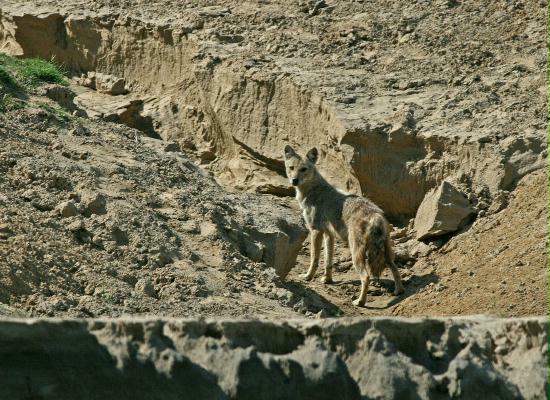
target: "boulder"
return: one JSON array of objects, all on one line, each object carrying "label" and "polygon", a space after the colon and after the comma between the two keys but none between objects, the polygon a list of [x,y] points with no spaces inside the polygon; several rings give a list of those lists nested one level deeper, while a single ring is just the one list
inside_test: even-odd
[{"label": "boulder", "polygon": [[475,212],[466,196],[448,181],[443,181],[437,188],[433,189],[426,194],[416,214],[414,222],[414,228],[417,240],[423,240],[447,234],[456,231],[462,227],[467,223],[470,216]]}]

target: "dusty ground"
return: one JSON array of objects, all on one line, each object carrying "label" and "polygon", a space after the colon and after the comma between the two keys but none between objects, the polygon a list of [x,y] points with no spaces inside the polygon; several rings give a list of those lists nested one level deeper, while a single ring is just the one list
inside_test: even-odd
[{"label": "dusty ground", "polygon": [[[548,99],[547,4],[540,1],[517,2],[499,1],[378,2],[344,1],[317,8],[314,2],[271,2],[73,1],[41,0],[10,8],[11,13],[29,14],[10,20],[9,13],[2,14],[1,51],[15,52],[9,29],[26,54],[58,57],[75,76],[89,69],[122,75],[151,125],[149,134],[179,143],[183,151],[166,150],[165,143],[126,126],[72,116],[62,121],[55,112],[33,107],[0,114],[0,312],[5,314],[90,317],[141,314],[172,316],[258,316],[283,319],[291,316],[495,314],[505,316],[548,314],[548,180],[547,121]],[[304,247],[288,280],[282,283],[264,263],[251,261],[225,231],[270,214],[300,218],[294,199],[240,192],[251,191],[288,195],[289,190],[280,172],[280,148],[287,142],[303,147],[315,145],[321,149],[321,168],[343,187],[364,191],[385,209],[396,226],[404,227],[427,191],[449,177],[457,180],[468,192],[478,218],[460,234],[426,246],[432,253],[402,264],[406,295],[396,298],[390,295],[393,284],[387,275],[369,291],[368,307],[360,310],[350,305],[360,285],[344,246],[339,243],[334,286],[298,281],[307,264],[308,246]],[[69,13],[73,17],[35,18],[40,11]],[[33,98],[58,109],[49,99]],[[4,8],[21,2],[5,0]],[[47,47],[36,38],[43,33]],[[503,200],[503,211],[493,205]]]}]

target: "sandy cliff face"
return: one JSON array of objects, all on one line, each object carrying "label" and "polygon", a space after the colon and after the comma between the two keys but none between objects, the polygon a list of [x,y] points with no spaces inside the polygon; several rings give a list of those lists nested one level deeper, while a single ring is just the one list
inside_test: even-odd
[{"label": "sandy cliff face", "polygon": [[[223,242],[246,259],[274,268],[279,277],[287,277],[306,234],[297,209],[284,199],[225,193],[207,174],[231,192],[249,191],[285,197],[293,193],[283,176],[281,149],[287,142],[304,151],[313,146],[320,148],[322,172],[340,187],[369,195],[399,228],[393,232],[400,265],[413,294],[421,291],[445,293],[445,283],[463,254],[474,265],[497,250],[488,249],[489,239],[473,246],[478,235],[512,240],[499,275],[491,262],[469,269],[468,276],[488,275],[493,282],[508,282],[518,274],[521,288],[502,283],[499,287],[519,304],[517,311],[484,305],[480,312],[538,313],[547,297],[528,305],[549,280],[541,275],[547,268],[547,242],[539,232],[547,232],[544,209],[547,197],[532,188],[547,179],[541,170],[547,166],[546,117],[547,98],[545,9],[540,3],[470,2],[415,3],[403,6],[401,2],[340,2],[336,4],[237,2],[178,4],[172,2],[92,1],[85,8],[78,2],[35,1],[31,4],[8,0],[2,3],[0,18],[0,49],[16,56],[54,58],[74,77],[69,88],[44,87],[39,101],[54,101],[87,123],[83,135],[80,122],[54,123],[52,115],[23,109],[4,119],[3,187],[8,210],[31,206],[27,213],[44,218],[74,218],[71,243],[90,247],[103,246],[117,255],[116,246],[136,246],[121,256],[124,265],[168,264],[181,259],[182,247],[177,242],[167,247],[162,225],[166,221],[174,227],[173,237],[207,251],[212,242],[206,239],[221,229]],[[159,244],[139,251],[137,243],[148,236],[124,237],[134,229],[117,205],[117,195],[137,203],[129,212],[139,219],[148,216],[162,227],[150,235]],[[356,288],[347,253],[339,247],[337,257],[343,290],[310,284],[345,310]],[[39,301],[20,298],[38,293],[38,282],[25,290],[18,282],[19,259],[10,260],[5,296],[32,313]],[[9,253],[26,216],[8,217],[4,229]],[[38,165],[78,178],[65,178],[67,186],[58,187],[36,170]],[[540,209],[514,230],[508,231],[515,210]],[[67,291],[75,297],[103,292],[81,282]],[[140,283],[139,290],[156,294],[165,284],[159,276],[158,281]],[[287,292],[283,303],[304,312],[318,312],[321,308],[298,305]],[[229,256],[222,249],[204,264],[216,268]],[[289,274],[292,283],[307,261],[307,249],[298,255],[298,267]],[[34,136],[43,138],[43,142],[29,142],[36,160],[26,160],[29,153],[20,146]],[[410,313],[383,298],[384,312]],[[88,205],[107,201],[106,214],[89,211]],[[479,282],[470,295],[473,304],[484,298]],[[105,184],[105,176],[122,174],[124,183]],[[427,304],[415,309],[427,313],[444,308]],[[454,312],[477,312],[462,301]],[[141,143],[158,148],[145,157]],[[58,312],[73,310],[77,300],[72,300]],[[106,222],[115,217],[121,220],[119,228]],[[72,161],[53,165],[49,157]],[[137,186],[140,179],[151,184],[146,188]],[[127,125],[116,129],[105,122]],[[526,204],[511,201],[516,195]],[[529,266],[516,271],[517,263]],[[120,172],[110,164],[119,162]]]}]

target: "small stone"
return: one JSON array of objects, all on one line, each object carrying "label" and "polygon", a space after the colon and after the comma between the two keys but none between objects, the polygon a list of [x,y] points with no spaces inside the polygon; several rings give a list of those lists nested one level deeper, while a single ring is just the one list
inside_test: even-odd
[{"label": "small stone", "polygon": [[10,237],[13,236],[13,232],[12,231],[8,224],[0,224],[0,240],[6,240]]},{"label": "small stone", "polygon": [[492,140],[493,139],[489,136],[485,135],[478,138],[477,141],[480,143],[490,143]]},{"label": "small stone", "polygon": [[408,230],[405,226],[404,228],[396,229],[393,230],[390,234],[391,238],[395,240],[396,239],[402,238],[408,235]]},{"label": "small stone", "polygon": [[487,210],[485,209],[489,208],[489,204],[486,202],[482,200],[483,201],[478,202],[477,207],[477,209],[482,210]]},{"label": "small stone", "polygon": [[450,271],[452,273],[456,273],[458,270],[458,268],[456,267],[452,267]]},{"label": "small stone", "polygon": [[399,38],[398,42],[402,44],[403,43],[407,43],[412,38],[412,34],[410,33],[406,33]]},{"label": "small stone", "polygon": [[89,129],[81,125],[75,125],[75,127],[67,132],[70,134],[76,136],[88,136],[91,134],[90,133]]},{"label": "small stone", "polygon": [[67,201],[62,203],[57,207],[62,218],[65,218],[75,216],[79,214],[79,211],[75,204],[72,200]]},{"label": "small stone", "polygon": [[67,230],[71,231],[72,232],[76,232],[81,230],[84,229],[84,224],[82,220],[77,220],[72,222],[66,226]]},{"label": "small stone", "polygon": [[153,263],[155,267],[159,267],[160,268],[164,266],[173,262],[173,260],[170,254],[165,247],[161,246],[157,247],[154,247],[149,251],[150,255],[149,260]]},{"label": "small stone", "polygon": [[201,232],[197,224],[194,220],[187,220],[189,221],[185,221],[180,225],[180,229],[184,232],[192,234],[196,234]]},{"label": "small stone", "polygon": [[27,189],[21,194],[21,198],[24,200],[29,201],[36,197],[36,192],[32,189]]},{"label": "small stone", "polygon": [[106,206],[107,202],[105,197],[100,194],[96,194],[96,195],[84,202],[84,210],[83,214],[87,217],[91,216],[93,214],[102,215],[107,213]]},{"label": "small stone", "polygon": [[345,95],[347,96],[343,96],[336,99],[337,102],[345,104],[352,104],[356,102],[357,98],[356,96],[352,95]]},{"label": "small stone", "polygon": [[145,295],[149,297],[155,298],[157,295],[153,285],[150,279],[146,278],[142,278],[137,281],[137,282],[134,287],[135,291],[138,293]]}]

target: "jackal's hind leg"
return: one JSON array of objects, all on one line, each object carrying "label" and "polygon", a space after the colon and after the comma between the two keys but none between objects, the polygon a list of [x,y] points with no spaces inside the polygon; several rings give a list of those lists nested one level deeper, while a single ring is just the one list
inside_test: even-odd
[{"label": "jackal's hind leg", "polygon": [[306,280],[306,281],[310,281],[314,276],[319,264],[320,255],[323,236],[323,232],[316,230],[311,230],[311,234],[310,238],[311,242],[311,255],[310,266],[306,274],[302,275],[302,278]]},{"label": "jackal's hind leg", "polygon": [[395,288],[393,294],[396,296],[400,294],[404,293],[404,289],[402,281],[401,276],[394,262],[392,260],[389,265],[390,270],[393,276],[395,283]]},{"label": "jackal's hind leg", "polygon": [[364,307],[366,303],[367,297],[367,293],[370,279],[368,274],[365,270],[361,275],[361,289],[360,293],[359,298],[353,301],[353,305],[360,307]]},{"label": "jackal's hind leg", "polygon": [[359,298],[353,301],[354,305],[362,307],[365,305],[367,297],[367,293],[369,282],[369,277],[367,268],[366,261],[365,243],[358,241],[356,236],[354,235],[350,237],[349,245],[352,257],[353,264],[360,277],[361,281],[361,289],[360,293]]},{"label": "jackal's hind leg", "polygon": [[334,237],[329,234],[325,233],[324,237],[325,265],[325,273],[321,281],[326,284],[333,283],[332,274],[333,263],[334,245]]}]

